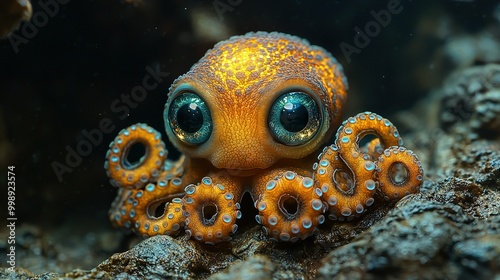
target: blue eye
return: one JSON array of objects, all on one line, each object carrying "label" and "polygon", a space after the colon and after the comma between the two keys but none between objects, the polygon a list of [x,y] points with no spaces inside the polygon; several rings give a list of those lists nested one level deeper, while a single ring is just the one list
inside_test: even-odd
[{"label": "blue eye", "polygon": [[308,94],[301,92],[290,92],[282,95],[275,101],[271,108],[268,119],[268,123],[272,136],[280,143],[290,146],[295,146],[303,144],[307,142],[313,138],[319,129],[321,124],[321,118],[319,109],[317,103]]},{"label": "blue eye", "polygon": [[213,125],[210,112],[208,107],[202,98],[193,93],[188,92],[182,94],[174,99],[168,108],[166,108],[164,116],[165,122],[169,124],[176,137],[187,144],[198,145],[207,141],[211,134]]}]

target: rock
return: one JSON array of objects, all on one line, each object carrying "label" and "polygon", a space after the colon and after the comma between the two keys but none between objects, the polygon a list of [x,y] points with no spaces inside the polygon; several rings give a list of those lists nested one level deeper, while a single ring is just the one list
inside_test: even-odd
[{"label": "rock", "polygon": [[[453,219],[464,220],[464,215],[460,208],[450,204],[442,204],[434,203],[422,204],[422,201],[415,200],[393,211],[380,223],[372,227],[349,244],[334,251],[326,257],[318,271],[319,279],[330,279],[337,277],[348,279],[359,278],[372,278],[378,275],[384,275],[396,278],[407,278],[412,275],[425,271],[427,277],[434,278],[446,278],[441,266],[446,264],[445,252],[449,251],[460,231]],[[436,265],[436,269],[432,268]]]},{"label": "rock", "polygon": [[441,110],[441,121],[443,128],[448,130],[452,127],[458,130],[457,124],[461,124],[463,128],[471,127],[469,138],[477,138],[477,133],[484,138],[498,137],[498,131],[500,131],[500,65],[496,64],[487,64],[489,65],[471,67],[453,74],[447,81],[444,88],[444,95],[442,99]]},{"label": "rock", "polygon": [[451,260],[458,264],[464,268],[461,277],[466,278],[476,278],[478,277],[484,279],[493,278],[493,274],[500,274],[500,235],[496,234],[497,235],[485,235],[472,239],[461,241],[454,245],[451,254]]},{"label": "rock", "polygon": [[189,279],[195,277],[195,271],[199,272],[208,269],[202,266],[202,255],[192,247],[186,246],[178,241],[168,236],[156,236],[147,239],[137,245],[127,252],[115,254],[94,269],[88,276],[98,278],[131,279],[151,279],[166,278]]},{"label": "rock", "polygon": [[42,280],[57,279],[61,277],[62,276],[55,273],[45,273],[37,275],[36,275],[29,271],[21,268],[18,268],[13,271],[11,271],[5,268],[0,268],[0,279],[19,280],[29,280],[33,279]]},{"label": "rock", "polygon": [[244,261],[240,262],[236,262],[230,267],[224,271],[216,274],[209,278],[213,280],[219,280],[246,279],[251,280],[256,279],[273,279],[272,275],[275,270],[275,266],[271,260],[267,256],[261,255],[256,255]]},{"label": "rock", "polygon": [[[323,264],[318,270],[318,279],[372,279],[382,275],[386,278],[395,279],[405,279],[417,276],[427,279],[457,279],[464,275],[482,275],[484,280],[498,273],[497,266],[499,258],[498,250],[500,246],[498,240],[500,232],[498,221],[476,220],[465,214],[461,208],[454,204],[431,202],[417,197],[412,200],[391,211],[385,219],[362,234],[352,242],[332,252],[323,260]],[[471,274],[471,269],[480,274]]]}]

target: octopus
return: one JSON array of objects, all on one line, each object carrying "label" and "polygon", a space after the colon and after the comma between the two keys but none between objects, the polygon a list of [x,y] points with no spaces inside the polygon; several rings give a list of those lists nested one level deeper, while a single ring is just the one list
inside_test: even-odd
[{"label": "octopus", "polygon": [[[135,124],[122,130],[111,144],[104,165],[112,185],[118,188],[118,194],[109,213],[110,219],[116,226],[130,229],[145,237],[161,234],[175,236],[184,229],[187,236],[207,244],[229,241],[238,229],[238,221],[246,212],[241,205],[242,196],[249,192],[257,212],[255,219],[270,240],[295,242],[313,235],[326,220],[349,221],[365,213],[373,204],[399,200],[405,195],[418,192],[423,178],[423,168],[416,155],[405,147],[396,127],[388,120],[374,113],[364,112],[341,122],[341,113],[346,101],[347,81],[342,67],[332,55],[324,49],[297,37],[281,33],[256,32],[234,37],[218,43],[185,74],[176,79],[170,88],[163,115],[168,139],[182,154],[177,160],[169,159],[161,133],[146,124]],[[138,161],[129,160],[131,148],[136,145],[143,145],[145,153]]]}]

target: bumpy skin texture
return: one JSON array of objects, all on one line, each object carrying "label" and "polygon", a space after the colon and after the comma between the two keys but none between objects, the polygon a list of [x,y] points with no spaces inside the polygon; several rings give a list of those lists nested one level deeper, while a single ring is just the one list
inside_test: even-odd
[{"label": "bumpy skin texture", "polygon": [[[305,41],[296,37],[277,33],[256,33],[235,37],[219,43],[186,73],[174,82],[169,93],[168,107],[178,93],[188,86],[203,96],[211,109],[214,126],[214,130],[210,140],[202,145],[194,147],[183,145],[176,137],[166,122],[166,128],[169,138],[179,150],[189,157],[206,158],[217,168],[243,169],[266,169],[282,158],[303,158],[318,148],[333,132],[340,120],[341,109],[346,99],[346,91],[347,83],[341,67],[331,55],[322,48],[311,46]],[[309,144],[298,147],[291,147],[277,144],[269,135],[267,121],[271,104],[282,93],[294,89],[306,90],[321,103],[324,110],[324,127]]]},{"label": "bumpy skin texture", "polygon": [[[239,203],[244,193],[249,192],[259,213],[255,218],[272,240],[293,241],[311,236],[325,220],[324,213],[334,220],[347,220],[366,211],[375,201],[374,194],[378,189],[387,199],[399,199],[404,195],[418,191],[424,173],[414,153],[405,149],[395,127],[387,120],[373,113],[362,113],[344,122],[337,132],[335,144],[323,148],[339,124],[341,111],[346,99],[347,82],[340,65],[328,52],[294,36],[278,33],[257,32],[235,37],[219,43],[184,75],[175,80],[170,90],[164,114],[166,131],[169,139],[184,155],[177,161],[166,160],[167,152],[158,132],[144,124],[137,124],[122,131],[110,145],[105,167],[113,185],[119,187],[119,193],[110,211],[110,218],[115,225],[131,229],[145,236],[160,234],[176,235],[184,226],[187,234],[200,241],[210,244],[229,240],[238,228],[236,222],[245,212]],[[127,161],[130,146],[141,142],[147,149],[143,158],[133,165]],[[359,147],[359,141],[367,134],[378,136],[365,147]],[[155,209],[164,204],[163,212],[155,215]]]}]

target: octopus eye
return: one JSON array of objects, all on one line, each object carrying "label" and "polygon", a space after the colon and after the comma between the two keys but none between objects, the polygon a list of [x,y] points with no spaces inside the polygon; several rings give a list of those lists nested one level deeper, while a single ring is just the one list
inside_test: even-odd
[{"label": "octopus eye", "polygon": [[212,121],[210,112],[208,107],[202,98],[195,94],[187,92],[189,93],[184,93],[174,99],[165,112],[165,123],[169,123],[170,127],[178,139],[188,144],[197,145],[204,143],[209,139],[212,131]]},{"label": "octopus eye", "polygon": [[321,122],[321,118],[318,104],[308,94],[301,92],[290,92],[282,95],[275,101],[271,108],[268,119],[268,123],[272,136],[279,142],[291,146],[295,146],[303,144],[312,139],[320,128]]}]

